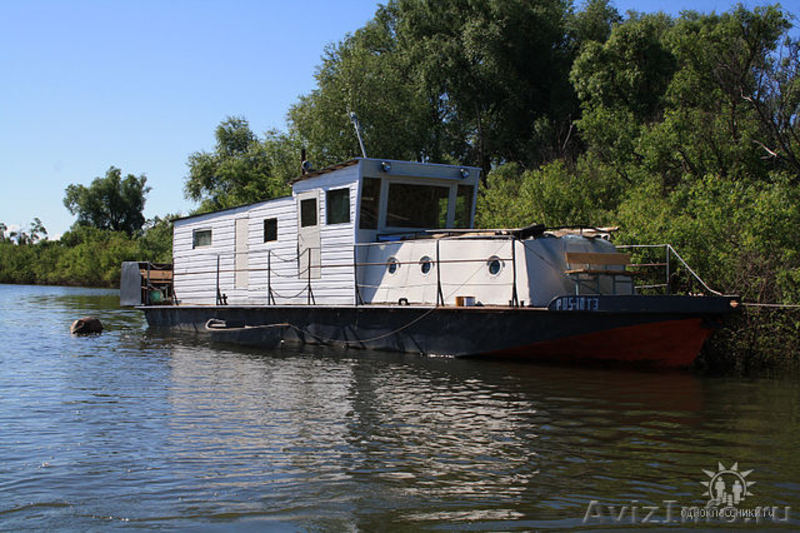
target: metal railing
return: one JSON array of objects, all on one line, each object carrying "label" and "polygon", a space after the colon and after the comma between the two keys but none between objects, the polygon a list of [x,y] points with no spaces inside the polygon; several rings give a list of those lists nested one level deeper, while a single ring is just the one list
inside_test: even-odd
[{"label": "metal railing", "polygon": [[[193,254],[194,258],[205,255],[216,260],[216,267],[212,270],[196,270],[191,272],[175,273],[181,275],[215,275],[216,305],[227,305],[227,294],[222,290],[221,274],[236,274],[243,271],[250,273],[264,273],[266,277],[266,305],[277,305],[277,299],[290,300],[304,298],[309,305],[317,303],[314,291],[314,271],[321,273],[335,269],[352,269],[355,306],[367,305],[363,294],[365,289],[395,289],[382,285],[370,285],[359,280],[365,268],[374,267],[388,268],[392,265],[421,265],[421,260],[400,261],[392,257],[384,261],[359,261],[359,250],[366,247],[383,247],[397,243],[358,243],[346,248],[352,248],[352,262],[323,264],[321,248],[309,247],[287,258],[271,249],[266,250],[265,267],[235,268],[236,257],[242,254],[250,256],[253,252],[244,252]],[[653,245],[617,245],[617,250],[631,250],[639,261],[631,264],[631,279],[644,279],[644,284],[634,284],[635,293],[657,293],[672,294],[678,292],[692,292],[692,284],[696,284],[709,294],[723,295],[708,286],[670,244]],[[487,258],[443,258],[439,240],[435,240],[435,257],[430,259],[432,270],[435,269],[435,306],[445,305],[446,298],[442,285],[455,285],[443,278],[442,266],[450,264],[480,264],[480,268],[487,266]],[[508,286],[510,307],[518,307],[520,303],[518,290],[517,255],[517,242],[525,243],[511,236],[508,241],[511,245],[509,257],[491,256],[504,263],[510,263],[512,269]],[[283,294],[276,290],[274,278],[302,280],[306,283],[298,293],[289,295]],[[297,269],[287,273],[286,269],[274,267],[276,263],[296,263]],[[692,283],[688,285],[680,283],[677,278],[685,272]],[[222,268],[223,257],[232,264],[232,268]],[[319,264],[313,264],[313,253],[319,254]],[[581,283],[567,276],[561,273],[573,283]],[[425,284],[420,287],[432,288],[432,284]],[[553,268],[558,269],[558,265],[547,263]],[[334,252],[338,249],[330,248],[326,251]],[[659,268],[663,269],[663,273],[657,273]]]},{"label": "metal railing", "polygon": [[[671,244],[658,244],[656,245],[615,245],[617,250],[631,250],[638,255],[640,262],[629,265],[634,268],[653,269],[663,268],[663,282],[658,278],[662,278],[657,272],[649,278],[651,282],[636,286],[637,291],[646,291],[656,289],[662,289],[667,294],[672,294],[678,292],[692,292],[692,285],[696,284],[708,293],[722,297],[722,293],[710,288],[706,283],[688,264]],[[684,270],[687,275],[682,282],[680,277]],[[676,264],[673,269],[673,259]],[[663,259],[663,263],[660,259],[659,254]]]},{"label": "metal railing", "polygon": [[[399,261],[393,258],[385,261],[359,261],[359,248],[375,246],[379,247],[394,244],[384,243],[358,243],[353,245],[352,263],[323,264],[321,248],[309,247],[290,257],[285,257],[269,248],[266,252],[266,264],[264,268],[252,267],[242,270],[235,267],[236,257],[243,254],[251,256],[253,252],[241,252],[192,254],[193,258],[206,256],[217,264],[212,270],[194,270],[190,272],[178,272],[179,275],[214,275],[215,283],[215,305],[227,305],[228,296],[223,290],[221,280],[222,274],[235,274],[242,272],[266,274],[266,305],[276,305],[276,298],[290,300],[305,297],[307,304],[316,304],[314,292],[313,275],[314,270],[347,269],[353,269],[354,301],[356,306],[368,304],[363,297],[363,288],[384,288],[359,282],[359,273],[369,267],[387,268],[391,265],[419,265],[421,261]],[[435,240],[435,257],[430,260],[436,273],[435,287],[436,293],[436,306],[446,305],[443,285],[447,283],[442,274],[442,265],[455,264],[480,264],[482,268],[487,262],[487,258],[458,258],[450,259],[442,258],[440,240]],[[512,272],[509,305],[515,307],[520,305],[517,287],[517,271],[516,246],[512,244],[510,257],[492,256],[497,260],[511,264]],[[305,279],[305,285],[298,293],[291,295],[280,294],[275,288],[273,276],[284,279]],[[297,270],[288,275],[273,267],[273,261],[297,264]],[[231,262],[233,268],[222,268],[223,257]],[[313,264],[313,252],[319,253],[319,264]],[[337,251],[328,247],[327,251]]]}]

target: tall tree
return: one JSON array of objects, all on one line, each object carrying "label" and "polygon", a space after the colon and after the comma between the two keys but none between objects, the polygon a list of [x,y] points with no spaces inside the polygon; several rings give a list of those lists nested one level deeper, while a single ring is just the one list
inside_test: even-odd
[{"label": "tall tree", "polygon": [[129,174],[123,178],[120,169],[111,166],[104,177],[96,177],[89,186],[71,184],[65,189],[64,205],[73,215],[77,215],[77,225],[124,232],[132,237],[140,231],[145,221],[143,214],[146,194],[151,190],[146,185],[146,175],[136,176]]},{"label": "tall tree", "polygon": [[[466,0],[392,0],[363,28],[336,45],[329,47],[317,75],[318,87],[293,107],[289,114],[291,131],[309,145],[310,153],[327,163],[359,154],[358,145],[347,115],[350,110],[359,113],[369,155],[441,162],[460,162],[482,166],[486,170],[505,161],[520,161],[533,166],[565,151],[572,121],[578,108],[567,76],[576,38],[569,38],[570,4],[561,0],[505,0],[478,2]],[[585,34],[602,34],[600,30],[586,28]]]},{"label": "tall tree", "polygon": [[184,189],[187,198],[201,203],[198,212],[210,211],[268,199],[286,194],[288,179],[299,174],[300,150],[290,136],[272,131],[267,133],[263,142],[251,131],[248,121],[241,117],[229,117],[218,125],[215,131],[216,144],[214,152],[199,151],[190,155],[187,163],[189,170]]},{"label": "tall tree", "polygon": [[415,83],[415,68],[400,48],[397,31],[398,11],[396,3],[391,2],[386,6],[379,7],[375,17],[363,27],[337,44],[328,46],[315,76],[318,86],[290,109],[289,119],[292,132],[304,141],[308,148],[309,158],[319,167],[362,155],[349,114],[354,111],[359,118],[367,155],[395,159],[424,160],[442,160],[442,145],[436,141],[435,132],[439,119],[429,97]]},{"label": "tall tree", "polygon": [[467,0],[398,0],[401,18],[397,28],[404,46],[418,70],[418,78],[427,92],[437,95],[440,114],[461,127],[460,135],[466,146],[467,154],[452,154],[458,158],[465,158],[488,171],[493,164],[509,160],[523,161],[529,165],[539,164],[551,154],[550,146],[559,146],[569,128],[569,115],[573,100],[568,78],[570,59],[567,35],[568,3],[560,0],[501,0],[490,2],[474,2]]}]

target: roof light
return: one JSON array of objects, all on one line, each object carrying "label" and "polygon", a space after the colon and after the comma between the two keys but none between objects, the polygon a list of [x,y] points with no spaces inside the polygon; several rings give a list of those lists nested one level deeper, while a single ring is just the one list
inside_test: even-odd
[{"label": "roof light", "polygon": [[463,179],[464,179],[468,178],[470,174],[469,172],[470,171],[465,168],[461,168],[459,172],[460,177]]},{"label": "roof light", "polygon": [[386,161],[385,161],[381,163],[380,166],[381,171],[386,172],[388,173],[391,169],[391,163]]}]

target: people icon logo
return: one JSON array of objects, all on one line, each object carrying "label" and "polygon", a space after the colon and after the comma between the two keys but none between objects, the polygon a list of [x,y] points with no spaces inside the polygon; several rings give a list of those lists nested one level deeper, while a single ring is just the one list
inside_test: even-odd
[{"label": "people icon logo", "polygon": [[732,467],[727,468],[719,461],[717,471],[703,470],[704,473],[709,476],[710,480],[699,482],[708,489],[702,496],[709,496],[708,505],[715,507],[729,507],[736,506],[743,502],[747,496],[753,496],[749,489],[755,482],[746,480],[747,476],[751,474],[754,470],[740,471],[737,463],[734,463]]}]

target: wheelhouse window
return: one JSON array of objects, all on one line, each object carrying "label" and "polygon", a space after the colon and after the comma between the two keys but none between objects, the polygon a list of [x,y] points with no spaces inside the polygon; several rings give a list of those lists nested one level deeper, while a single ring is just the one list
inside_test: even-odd
[{"label": "wheelhouse window", "polygon": [[457,189],[457,193],[455,211],[455,219],[454,223],[456,228],[470,228],[472,209],[472,203],[474,195],[474,186],[468,185],[459,185]]},{"label": "wheelhouse window", "polygon": [[381,180],[376,178],[364,178],[362,183],[359,229],[371,229],[373,230],[378,228],[378,219],[381,184]]},{"label": "wheelhouse window", "polygon": [[448,210],[449,188],[436,186],[408,184],[390,183],[386,225],[391,227],[424,228],[437,229],[446,227]]},{"label": "wheelhouse window", "polygon": [[313,198],[303,200],[300,202],[301,218],[301,227],[317,226],[317,200]]},{"label": "wheelhouse window", "polygon": [[343,189],[339,189],[327,191],[326,196],[326,222],[328,225],[346,223],[350,223],[350,191],[348,187]]},{"label": "wheelhouse window", "polygon": [[212,243],[212,230],[208,229],[202,230],[193,230],[193,248],[209,247]]},{"label": "wheelhouse window", "polygon": [[264,220],[264,242],[269,242],[278,240],[277,226],[278,228],[277,218],[270,218]]}]

